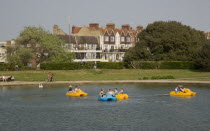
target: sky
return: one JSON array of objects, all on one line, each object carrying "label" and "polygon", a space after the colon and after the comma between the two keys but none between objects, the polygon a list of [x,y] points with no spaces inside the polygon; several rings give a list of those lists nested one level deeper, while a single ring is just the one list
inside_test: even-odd
[{"label": "sky", "polygon": [[54,23],[57,25],[67,33],[68,33],[69,16],[70,18],[70,25],[80,26],[89,25],[89,23],[99,23],[100,26],[105,27],[107,23],[115,23],[116,27],[120,28],[122,24],[130,24],[134,28],[139,25],[142,25],[145,29],[147,25],[152,23],[156,21],[178,21],[185,25],[188,25],[195,29],[207,32],[210,32],[210,0],[0,0],[0,41],[5,41],[9,40],[14,39],[19,36],[20,32],[24,29],[25,26],[41,26],[48,30],[52,32]]}]

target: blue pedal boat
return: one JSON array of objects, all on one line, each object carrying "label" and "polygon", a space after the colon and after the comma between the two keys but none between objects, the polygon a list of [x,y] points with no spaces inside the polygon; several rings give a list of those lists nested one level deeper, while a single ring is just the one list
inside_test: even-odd
[{"label": "blue pedal boat", "polygon": [[108,93],[106,96],[107,97],[100,97],[102,96],[98,95],[98,100],[101,101],[116,101],[118,99],[116,97],[111,95],[111,94]]}]

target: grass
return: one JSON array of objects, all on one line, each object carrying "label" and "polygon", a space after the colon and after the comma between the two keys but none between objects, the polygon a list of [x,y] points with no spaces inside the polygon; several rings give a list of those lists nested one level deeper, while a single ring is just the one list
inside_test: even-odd
[{"label": "grass", "polygon": [[0,75],[13,76],[15,76],[15,81],[42,81],[46,80],[49,73],[51,72],[54,74],[56,81],[76,81],[93,80],[97,81],[98,80],[131,80],[148,79],[171,79],[169,78],[176,80],[188,80],[197,81],[195,80],[204,81],[210,81],[210,72],[195,71],[189,70],[160,70],[162,69],[156,70],[151,70],[131,69],[101,69],[93,70],[95,69],[90,69],[88,70],[53,70],[33,71],[0,71]]}]

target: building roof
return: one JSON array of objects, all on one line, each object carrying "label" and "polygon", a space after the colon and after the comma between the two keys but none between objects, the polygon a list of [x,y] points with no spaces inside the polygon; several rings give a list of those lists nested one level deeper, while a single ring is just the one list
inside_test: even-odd
[{"label": "building roof", "polygon": [[69,43],[70,40],[70,43],[77,44],[83,44],[87,43],[92,44],[99,44],[99,38],[95,36],[83,36],[69,35],[71,36],[67,35],[58,35],[59,38],[63,40],[67,43]]}]

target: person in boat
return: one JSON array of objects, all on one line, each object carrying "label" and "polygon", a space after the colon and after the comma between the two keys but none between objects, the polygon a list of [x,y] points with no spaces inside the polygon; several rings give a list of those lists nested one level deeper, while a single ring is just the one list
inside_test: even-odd
[{"label": "person in boat", "polygon": [[76,86],[74,90],[75,90],[75,92],[81,89],[78,87],[80,86]]},{"label": "person in boat", "polygon": [[183,85],[180,85],[180,91],[184,92],[185,93]]},{"label": "person in boat", "polygon": [[101,97],[105,97],[107,95],[105,94],[104,93],[104,89],[101,89],[101,90],[99,94]]},{"label": "person in boat", "polygon": [[109,89],[107,93],[108,94],[112,95],[113,97],[114,95],[114,91],[111,90],[113,89]]},{"label": "person in boat", "polygon": [[124,89],[122,87],[118,94],[124,94]]},{"label": "person in boat", "polygon": [[182,85],[178,85],[175,89],[176,94],[178,91],[184,92],[183,86]]},{"label": "person in boat", "polygon": [[117,95],[118,93],[118,91],[116,87],[114,90],[114,95]]},{"label": "person in boat", "polygon": [[179,85],[175,88],[175,92],[181,91],[180,90],[180,85]]},{"label": "person in boat", "polygon": [[75,94],[74,90],[73,90],[71,85],[70,85],[68,90],[69,94],[70,92],[74,92]]}]

